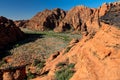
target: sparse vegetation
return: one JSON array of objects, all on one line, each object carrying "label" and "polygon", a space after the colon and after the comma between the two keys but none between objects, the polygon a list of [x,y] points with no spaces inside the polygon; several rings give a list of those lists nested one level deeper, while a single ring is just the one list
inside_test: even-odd
[{"label": "sparse vegetation", "polygon": [[61,69],[55,72],[55,76],[56,80],[69,80],[73,75],[75,71],[73,69],[75,65],[75,64],[72,63],[70,64],[65,67],[64,67]]}]

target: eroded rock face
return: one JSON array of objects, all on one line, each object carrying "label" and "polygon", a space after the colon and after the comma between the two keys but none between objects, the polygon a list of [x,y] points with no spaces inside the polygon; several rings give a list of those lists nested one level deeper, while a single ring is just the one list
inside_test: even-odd
[{"label": "eroded rock face", "polygon": [[42,30],[40,31],[48,30],[52,30],[59,25],[59,22],[65,17],[66,13],[66,12],[58,8],[56,9],[50,10],[46,10],[42,12],[40,12],[31,19],[30,20],[28,24],[27,23],[28,28],[36,30]]},{"label": "eroded rock face", "polygon": [[91,30],[92,28],[92,31],[95,27],[95,29],[99,29],[99,25],[100,27],[99,23],[98,18],[99,20],[98,11],[97,9],[91,9],[87,7],[83,6],[79,6],[75,7],[69,11],[68,12],[66,16],[60,23],[59,27],[58,27],[53,31],[60,32],[68,30],[77,31],[82,32],[86,32],[87,35],[87,32]]},{"label": "eroded rock face", "polygon": [[12,42],[14,42],[23,38],[24,38],[24,33],[17,27],[16,26],[13,21],[1,16],[0,19],[0,49],[2,49],[7,45]]}]

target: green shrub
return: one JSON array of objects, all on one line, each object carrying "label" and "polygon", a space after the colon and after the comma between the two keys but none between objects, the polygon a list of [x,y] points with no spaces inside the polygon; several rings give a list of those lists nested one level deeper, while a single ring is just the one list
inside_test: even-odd
[{"label": "green shrub", "polygon": [[66,67],[70,68],[74,68],[75,64],[73,63],[71,63]]},{"label": "green shrub", "polygon": [[55,76],[56,80],[69,80],[73,75],[75,71],[71,69],[73,68],[75,64],[72,63],[68,65],[67,66],[62,68],[62,69],[55,72]]}]

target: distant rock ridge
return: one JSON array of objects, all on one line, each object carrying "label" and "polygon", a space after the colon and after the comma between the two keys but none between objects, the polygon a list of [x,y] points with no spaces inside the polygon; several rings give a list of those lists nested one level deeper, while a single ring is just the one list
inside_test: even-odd
[{"label": "distant rock ridge", "polygon": [[[77,32],[78,33],[83,33],[81,34],[86,35],[92,31],[92,32],[96,32],[101,27],[100,22],[104,22],[103,21],[107,23],[109,22],[111,25],[115,22],[117,25],[118,26],[120,25],[119,23],[119,14],[120,16],[119,11],[120,11],[119,8],[120,2],[116,2],[112,3],[105,3],[100,7],[98,9],[94,8],[90,8],[83,6],[77,6],[68,11],[64,11],[64,10],[58,8],[51,10],[46,9],[46,10],[43,11],[38,13],[28,21],[24,23],[24,25],[22,26],[21,24],[21,27],[26,27],[30,29],[43,31],[46,30],[54,30],[56,32],[62,32],[67,31],[75,33]],[[118,17],[116,17],[115,19],[111,17],[113,16],[113,15]],[[116,11],[116,13],[114,14],[111,13],[113,12]]]}]

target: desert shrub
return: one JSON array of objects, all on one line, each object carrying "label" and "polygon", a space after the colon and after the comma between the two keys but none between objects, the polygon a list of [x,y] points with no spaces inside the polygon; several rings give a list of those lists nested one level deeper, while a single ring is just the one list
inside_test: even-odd
[{"label": "desert shrub", "polygon": [[65,67],[64,67],[61,69],[55,72],[55,76],[56,80],[69,80],[73,75],[75,71],[71,69],[74,68],[74,64],[72,63],[70,64]]}]

